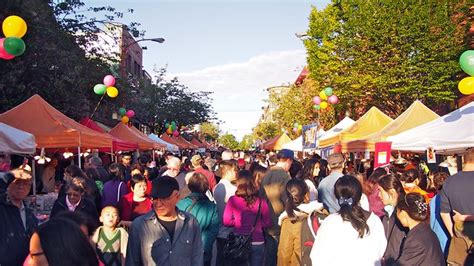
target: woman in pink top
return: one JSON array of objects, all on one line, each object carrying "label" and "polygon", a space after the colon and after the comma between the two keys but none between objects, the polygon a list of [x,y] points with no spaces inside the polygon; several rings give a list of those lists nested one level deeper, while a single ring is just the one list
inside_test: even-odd
[{"label": "woman in pink top", "polygon": [[[263,229],[271,226],[271,219],[268,204],[259,194],[258,189],[254,181],[250,172],[246,170],[239,171],[237,182],[237,190],[234,196],[230,197],[226,205],[223,216],[223,225],[235,228],[234,229],[234,233],[238,235],[245,235],[250,233],[255,222],[255,219],[258,219],[252,234],[252,247],[249,260],[249,265],[263,265],[264,253],[264,240]],[[259,206],[260,204],[260,215],[257,217]]]}]

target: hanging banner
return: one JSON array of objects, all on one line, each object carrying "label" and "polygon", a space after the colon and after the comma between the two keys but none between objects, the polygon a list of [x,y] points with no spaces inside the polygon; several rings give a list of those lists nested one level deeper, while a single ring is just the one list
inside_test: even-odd
[{"label": "hanging banner", "polygon": [[374,168],[381,167],[379,166],[384,166],[390,163],[391,147],[392,142],[377,142],[375,143],[374,162]]},{"label": "hanging banner", "polygon": [[308,125],[304,125],[302,129],[302,133],[303,139],[302,137],[303,145],[303,149],[315,149],[317,146],[317,137],[318,127],[316,123]]},{"label": "hanging banner", "polygon": [[431,163],[435,164],[436,162],[436,155],[433,148],[432,147],[428,147],[426,153],[427,159],[427,163],[431,164]]}]

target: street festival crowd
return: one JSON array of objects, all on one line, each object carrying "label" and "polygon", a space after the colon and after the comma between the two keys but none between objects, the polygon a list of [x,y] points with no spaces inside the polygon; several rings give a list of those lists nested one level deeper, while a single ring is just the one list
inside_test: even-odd
[{"label": "street festival crowd", "polygon": [[106,159],[98,154],[84,157],[84,169],[56,155],[38,177],[37,190],[57,194],[49,217],[39,222],[25,200],[32,191],[31,169],[20,156],[0,156],[1,177],[0,182],[0,265],[180,265],[464,265],[473,265],[474,177],[474,148],[464,153],[463,161],[459,160],[459,172],[452,175],[443,167],[428,168],[422,157],[413,156],[405,162],[395,162],[374,169],[372,160],[357,161],[340,153],[331,154],[325,160],[315,153],[304,159],[296,158],[293,151],[284,149],[276,153],[231,151],[175,154],[165,153],[153,160],[150,154],[121,154],[118,163],[105,163]]}]

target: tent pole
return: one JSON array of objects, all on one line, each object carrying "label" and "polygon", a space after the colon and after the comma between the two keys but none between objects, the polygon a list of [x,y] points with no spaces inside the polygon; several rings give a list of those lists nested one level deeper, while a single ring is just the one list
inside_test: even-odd
[{"label": "tent pole", "polygon": [[153,159],[151,160],[155,161],[155,150],[152,150],[152,157]]},{"label": "tent pole", "polygon": [[34,203],[35,201],[33,212],[34,210],[34,214],[36,217],[37,212],[36,195],[36,174],[35,161],[33,157],[32,162],[32,167],[33,185],[33,189]]},{"label": "tent pole", "polygon": [[78,146],[78,165],[80,169],[81,167],[81,159],[80,146]]},{"label": "tent pole", "polygon": [[114,160],[114,157],[113,146],[111,148],[111,162],[115,161]]}]

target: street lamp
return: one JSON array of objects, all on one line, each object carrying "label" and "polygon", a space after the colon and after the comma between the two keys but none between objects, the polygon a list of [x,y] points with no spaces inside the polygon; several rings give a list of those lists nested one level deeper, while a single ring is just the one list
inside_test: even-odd
[{"label": "street lamp", "polygon": [[127,68],[126,70],[127,66],[126,60],[128,53],[128,49],[133,45],[139,42],[146,41],[150,41],[159,43],[163,43],[165,40],[166,39],[159,37],[161,38],[146,38],[138,40],[135,40],[127,45],[122,47],[121,59],[122,69],[122,75],[125,79],[126,78]]}]

